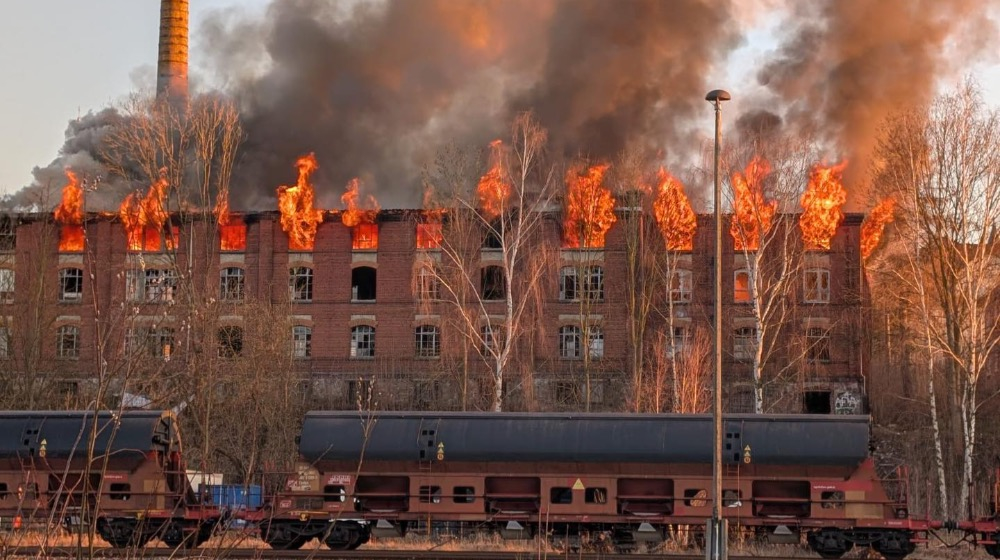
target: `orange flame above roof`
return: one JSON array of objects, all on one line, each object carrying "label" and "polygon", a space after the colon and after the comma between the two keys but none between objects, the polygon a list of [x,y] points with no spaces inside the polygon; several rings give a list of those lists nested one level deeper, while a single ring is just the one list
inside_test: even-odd
[{"label": "orange flame above roof", "polygon": [[281,215],[281,227],[289,236],[289,250],[312,250],[318,226],[323,220],[323,211],[313,208],[314,190],[309,181],[309,177],[318,167],[314,154],[310,153],[299,158],[296,162],[298,177],[296,185],[292,186],[279,186],[277,190],[279,208]]},{"label": "orange flame above roof", "polygon": [[683,184],[661,167],[658,172],[656,195],[653,205],[654,215],[668,250],[673,251],[691,251],[693,247],[694,237],[697,227],[697,219],[689,200],[685,195]]},{"label": "orange flame above roof", "polygon": [[862,223],[861,232],[861,253],[863,259],[867,259],[879,245],[885,226],[894,220],[894,210],[896,202],[894,198],[888,197],[881,200],[872,210]]},{"label": "orange flame above roof", "polygon": [[165,170],[161,170],[161,178],[152,184],[144,197],[140,199],[132,192],[124,199],[119,209],[119,215],[125,227],[128,238],[128,249],[134,251],[144,250],[151,251],[160,251],[160,236],[163,227],[169,217],[165,207],[166,194],[169,184],[165,176]]},{"label": "orange flame above roof", "polygon": [[606,233],[617,220],[614,210],[615,200],[609,189],[604,186],[604,176],[609,167],[606,163],[588,167],[585,171],[579,167],[572,168],[567,172],[566,179],[567,189],[563,225],[564,246],[573,248],[577,247],[594,248],[604,247]]},{"label": "orange flame above roof", "polygon": [[59,251],[80,251],[84,250],[85,240],[82,226],[84,217],[83,204],[83,192],[76,174],[67,168],[65,172],[68,182],[63,188],[61,202],[54,212],[55,219],[63,225],[60,229]]},{"label": "orange flame above roof", "polygon": [[842,183],[842,174],[848,162],[844,161],[839,164],[830,166],[818,164],[811,169],[808,187],[800,200],[804,211],[800,217],[799,225],[803,235],[803,242],[807,248],[828,250],[838,227],[845,217],[841,209],[847,199],[847,193]]},{"label": "orange flame above roof", "polygon": [[340,199],[346,207],[341,217],[343,224],[348,227],[353,227],[363,223],[371,224],[374,223],[380,208],[375,198],[371,194],[366,195],[365,201],[363,205],[358,205],[360,186],[360,179],[354,178],[348,182],[347,189]]},{"label": "orange flame above roof", "polygon": [[733,174],[732,181],[734,192],[734,214],[729,231],[734,239],[735,251],[748,250],[753,251],[759,248],[761,235],[769,231],[777,205],[775,201],[765,202],[762,185],[764,177],[770,173],[771,167],[769,163],[759,156],[755,156],[742,173],[738,172]]},{"label": "orange flame above roof", "polygon": [[490,157],[491,165],[487,173],[480,178],[477,188],[477,192],[480,202],[482,213],[487,220],[492,220],[501,215],[510,196],[512,188],[504,173],[502,164],[503,148],[501,140],[494,140],[490,145],[491,153]]}]

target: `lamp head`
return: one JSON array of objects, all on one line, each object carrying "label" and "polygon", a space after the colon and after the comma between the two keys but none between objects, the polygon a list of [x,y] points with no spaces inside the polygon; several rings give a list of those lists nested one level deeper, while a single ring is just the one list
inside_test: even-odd
[{"label": "lamp head", "polygon": [[705,98],[707,101],[715,103],[723,101],[728,101],[732,99],[730,93],[724,90],[719,89],[717,90],[713,90],[708,93]]}]

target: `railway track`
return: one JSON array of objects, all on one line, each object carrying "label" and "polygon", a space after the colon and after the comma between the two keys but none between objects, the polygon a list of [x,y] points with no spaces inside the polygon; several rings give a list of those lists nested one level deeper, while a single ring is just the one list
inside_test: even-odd
[{"label": "railway track", "polygon": [[[108,548],[94,548],[92,556],[89,550],[70,547],[20,547],[0,550],[3,558],[50,558],[147,559],[187,558],[214,559],[311,559],[376,560],[622,560],[704,560],[703,554],[666,554],[606,553],[502,551],[448,551],[426,550],[365,550],[344,552],[319,549],[290,551],[244,548],[177,550],[166,548],[146,548],[139,550],[120,550]],[[731,556],[729,560],[755,560],[760,556]],[[803,560],[804,557],[769,557],[770,560]]]},{"label": "railway track", "polygon": [[[231,559],[258,558],[262,560],[303,558],[356,560],[554,560],[558,559],[573,560],[704,560],[704,554],[636,554],[560,552],[448,551],[426,550],[359,550],[347,552],[321,549],[307,550],[281,550],[246,548],[178,550],[167,548],[147,548],[137,551],[125,551],[108,548],[95,548],[91,556],[90,551],[67,547],[22,547],[2,551],[2,558],[54,558],[147,559],[172,558]],[[729,556],[730,560],[757,560],[761,556]],[[803,556],[786,558],[775,556],[768,560],[803,560]]]}]

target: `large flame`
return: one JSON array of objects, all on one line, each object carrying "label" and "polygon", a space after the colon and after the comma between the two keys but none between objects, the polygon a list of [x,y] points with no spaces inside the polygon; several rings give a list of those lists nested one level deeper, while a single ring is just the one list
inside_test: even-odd
[{"label": "large flame", "polygon": [[353,227],[364,223],[371,224],[375,223],[375,219],[380,208],[375,198],[371,194],[366,195],[365,200],[363,204],[359,204],[361,181],[357,178],[353,178],[348,183],[346,190],[341,199],[345,207],[341,217],[343,224],[348,227]]},{"label": "large flame", "polygon": [[68,182],[63,188],[61,202],[54,212],[54,217],[61,225],[58,251],[65,252],[83,251],[85,242],[84,233],[82,225],[84,216],[83,205],[83,192],[76,174],[67,168],[65,172]]},{"label": "large flame", "polygon": [[247,226],[242,217],[234,217],[230,216],[225,224],[219,225],[220,239],[220,248],[222,251],[241,252],[246,250],[247,232]]},{"label": "large flame", "polygon": [[[144,197],[141,199],[131,192],[122,203],[119,209],[119,215],[126,230],[128,241],[128,250],[133,251],[160,251],[162,246],[161,239],[164,225],[169,217],[165,207],[166,195],[169,184],[165,176],[165,171],[161,171],[161,178],[152,184]],[[176,246],[176,239],[173,233],[165,239],[168,247]]]},{"label": "large flame", "polygon": [[867,259],[874,251],[878,246],[885,227],[889,223],[894,221],[894,208],[896,203],[895,199],[891,197],[887,197],[879,202],[872,210],[862,223],[861,232],[861,253],[863,259]]},{"label": "large flame", "polygon": [[804,211],[800,217],[799,224],[806,248],[829,250],[831,241],[844,217],[841,209],[847,199],[847,193],[842,183],[842,173],[848,162],[844,161],[839,164],[830,166],[818,164],[811,169],[808,187],[800,200]]},{"label": "large flame", "polygon": [[357,178],[353,178],[348,182],[347,189],[341,198],[345,208],[341,216],[342,223],[351,229],[352,239],[352,249],[359,250],[373,250],[378,248],[378,227],[375,221],[379,210],[379,206],[375,198],[370,194],[366,196],[363,204],[359,204],[361,181]]},{"label": "large flame", "polygon": [[673,251],[689,251],[693,249],[694,237],[697,227],[697,218],[690,202],[684,192],[683,184],[661,167],[658,172],[656,193],[653,205],[654,215],[668,250]]},{"label": "large flame", "polygon": [[605,244],[605,235],[617,219],[614,212],[615,200],[609,189],[604,186],[604,176],[609,167],[606,163],[588,167],[585,171],[579,167],[570,168],[566,176],[567,193],[564,210],[563,233],[564,247],[602,248]]},{"label": "large flame", "polygon": [[490,169],[480,179],[477,187],[477,191],[483,216],[488,220],[492,220],[501,215],[512,190],[510,183],[504,176],[502,161],[503,149],[501,140],[494,140],[490,145],[491,153],[490,158],[491,162]]},{"label": "large flame", "polygon": [[770,163],[756,155],[742,173],[738,172],[733,174],[732,181],[734,192],[734,215],[729,229],[734,240],[735,250],[740,251],[745,250],[754,251],[759,248],[761,235],[769,232],[777,205],[776,201],[766,202],[764,198],[762,181],[771,171]]},{"label": "large flame", "polygon": [[246,241],[247,227],[242,217],[233,218],[230,212],[228,200],[228,189],[221,189],[217,195],[215,212],[216,214],[220,237],[220,250],[224,251],[235,252],[245,251],[246,247]]},{"label": "large flame", "polygon": [[309,153],[296,161],[296,166],[298,170],[298,178],[295,186],[279,186],[277,190],[279,208],[281,215],[281,227],[289,236],[289,250],[312,250],[318,226],[323,221],[323,211],[313,208],[314,190],[309,181],[309,176],[319,167],[313,153]]}]

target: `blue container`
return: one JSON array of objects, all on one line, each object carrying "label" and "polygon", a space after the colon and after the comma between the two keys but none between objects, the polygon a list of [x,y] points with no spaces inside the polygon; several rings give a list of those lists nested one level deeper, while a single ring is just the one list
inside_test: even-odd
[{"label": "blue container", "polygon": [[234,511],[239,510],[256,509],[260,507],[262,503],[262,488],[258,485],[251,485],[247,486],[239,485],[206,485],[210,490],[213,504],[220,507],[229,509]]}]

